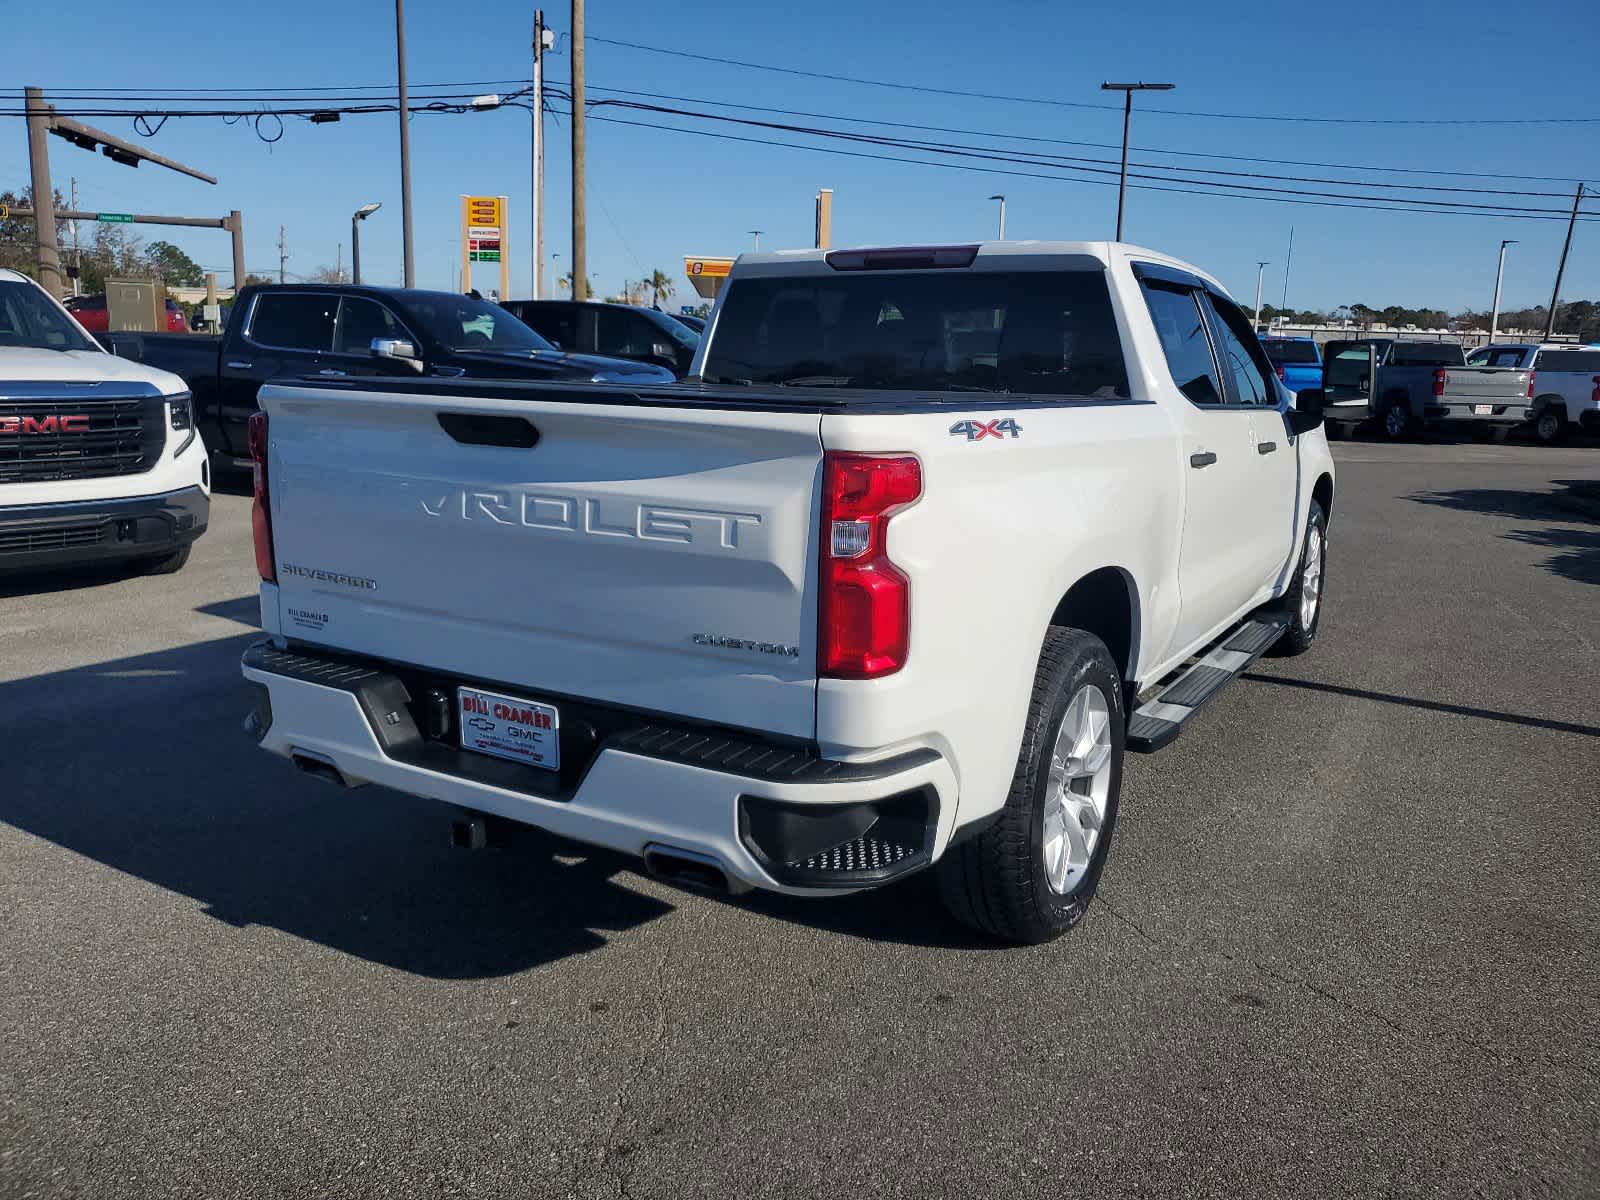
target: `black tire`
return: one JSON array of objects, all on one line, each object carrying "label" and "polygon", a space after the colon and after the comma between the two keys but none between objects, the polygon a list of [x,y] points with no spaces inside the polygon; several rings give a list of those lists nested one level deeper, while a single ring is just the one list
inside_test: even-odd
[{"label": "black tire", "polygon": [[1392,398],[1386,403],[1379,423],[1380,431],[1386,440],[1396,442],[1411,438],[1416,433],[1416,424],[1411,412],[1409,398]]},{"label": "black tire", "polygon": [[[1007,941],[1036,944],[1058,937],[1082,919],[1092,899],[1109,851],[1116,818],[1126,731],[1121,679],[1114,661],[1102,640],[1082,630],[1052,627],[1045,637],[1011,788],[997,823],[948,852],[937,868],[941,896],[949,912],[963,924]],[[1077,883],[1063,895],[1053,891],[1047,879],[1044,858],[1044,821],[1049,772],[1056,734],[1074,697],[1087,685],[1100,690],[1109,716],[1109,785],[1097,840]]]},{"label": "black tire", "polygon": [[[1310,507],[1302,550],[1290,588],[1278,603],[1282,614],[1289,618],[1289,627],[1268,652],[1274,656],[1287,657],[1302,654],[1312,648],[1325,604],[1327,568],[1326,516],[1319,502],[1312,500]],[[1305,619],[1303,602],[1307,580],[1306,569],[1311,556],[1314,538],[1319,550],[1318,590],[1309,621]]]},{"label": "black tire", "polygon": [[185,546],[163,557],[145,560],[141,565],[141,573],[149,575],[160,575],[176,573],[184,567],[189,559],[192,547]]},{"label": "black tire", "polygon": [[1554,405],[1546,405],[1539,411],[1534,420],[1534,432],[1541,443],[1548,445],[1558,444],[1566,439],[1568,429],[1564,411]]}]

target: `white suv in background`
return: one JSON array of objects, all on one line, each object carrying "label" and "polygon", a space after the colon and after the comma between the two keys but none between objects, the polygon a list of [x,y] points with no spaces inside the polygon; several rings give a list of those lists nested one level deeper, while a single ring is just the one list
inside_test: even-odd
[{"label": "white suv in background", "polygon": [[27,276],[0,269],[0,574],[107,561],[127,561],[161,573],[179,570],[208,523],[210,483],[206,454],[196,431],[190,394],[179,377],[107,354],[53,297]]}]

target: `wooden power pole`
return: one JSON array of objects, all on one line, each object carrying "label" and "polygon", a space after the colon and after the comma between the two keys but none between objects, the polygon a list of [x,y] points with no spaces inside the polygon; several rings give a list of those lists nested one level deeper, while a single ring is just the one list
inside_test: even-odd
[{"label": "wooden power pole", "polygon": [[572,195],[572,245],[571,249],[572,293],[575,300],[588,300],[586,249],[586,191],[585,168],[586,145],[584,75],[584,0],[572,0],[571,9],[571,133],[572,155],[571,183]]}]

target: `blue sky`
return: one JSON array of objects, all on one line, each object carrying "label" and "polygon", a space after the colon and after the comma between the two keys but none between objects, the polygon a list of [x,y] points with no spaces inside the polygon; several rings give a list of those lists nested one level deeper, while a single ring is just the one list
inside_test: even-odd
[{"label": "blue sky", "polygon": [[[841,75],[1099,105],[1103,78],[1173,80],[1178,90],[1136,102],[1134,147],[1341,163],[1600,180],[1600,125],[1415,125],[1285,123],[1162,115],[1161,110],[1381,119],[1600,117],[1600,32],[1591,0],[1529,0],[1515,9],[1481,0],[1406,5],[1392,22],[1370,9],[1281,5],[1235,19],[1216,5],[1137,2],[1098,7],[1042,2],[941,3],[673,4],[590,0],[589,35]],[[1007,193],[1010,238],[1107,238],[1114,228],[1115,188],[781,149],[591,120],[589,128],[589,273],[607,292],[657,266],[680,279],[684,254],[736,254],[761,227],[763,248],[809,245],[815,189],[835,188],[835,245],[970,240],[994,233],[993,192]],[[1187,258],[1218,275],[1247,304],[1254,297],[1256,260],[1267,259],[1266,297],[1280,298],[1290,226],[1296,229],[1289,304],[1326,308],[1345,303],[1487,307],[1500,238],[1520,238],[1507,260],[1505,307],[1547,302],[1565,222],[1367,211],[1134,190],[1129,197],[1128,238]],[[317,127],[291,118],[275,145],[214,119],[172,120],[146,145],[219,176],[216,188],[146,165],[135,172],[51,139],[57,186],[76,175],[84,209],[208,214],[244,211],[249,268],[276,270],[278,226],[286,227],[291,275],[333,264],[354,207],[373,200],[385,206],[363,228],[363,270],[370,282],[399,282],[401,241],[396,116],[384,113]],[[10,87],[99,88],[297,87],[393,84],[392,5],[383,0],[214,6],[188,20],[169,5],[156,20],[119,5],[88,0],[75,7],[68,38],[58,15],[11,3],[6,18]],[[1121,112],[923,94],[690,61],[591,41],[587,55],[591,98],[610,87],[851,117],[1113,145],[1120,139]],[[511,197],[513,294],[529,294],[530,113],[510,110],[412,120],[418,284],[451,286],[460,192]],[[412,84],[527,78],[532,4],[493,0],[467,5],[409,0],[408,35]],[[560,274],[569,264],[568,123],[547,122],[547,250]],[[1563,297],[1600,298],[1600,222],[1579,226]],[[167,236],[228,279],[226,235],[144,229],[147,238]],[[0,187],[23,187],[28,168],[21,120],[0,125]],[[1571,193],[1571,183],[1369,176],[1371,180]],[[567,82],[569,8],[556,3],[546,17],[563,39],[546,66],[551,83]],[[1329,176],[1311,168],[1163,158],[1228,169]],[[1462,196],[1466,200],[1565,208],[1569,198]],[[1036,145],[1047,152],[1115,159],[1115,150]],[[950,140],[1012,149],[1027,144],[951,134]],[[95,117],[91,122],[132,139],[129,120]],[[494,269],[480,268],[479,286],[495,286]]]}]

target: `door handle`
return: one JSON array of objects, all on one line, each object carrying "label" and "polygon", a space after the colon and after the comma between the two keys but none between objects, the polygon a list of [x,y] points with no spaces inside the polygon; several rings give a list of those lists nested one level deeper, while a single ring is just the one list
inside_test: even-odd
[{"label": "door handle", "polygon": [[1263,455],[1273,452],[1277,449],[1277,445],[1275,441],[1257,442],[1257,449],[1258,453]]},{"label": "door handle", "polygon": [[318,376],[329,377],[342,377],[346,376],[347,372],[339,369],[328,369],[326,368],[318,371]]},{"label": "door handle", "polygon": [[225,366],[230,369],[248,370],[253,367],[253,362],[238,360],[230,360],[225,363]]},{"label": "door handle", "polygon": [[1204,468],[1217,462],[1217,455],[1213,452],[1204,452],[1192,454],[1189,459],[1191,467],[1198,469]]}]

